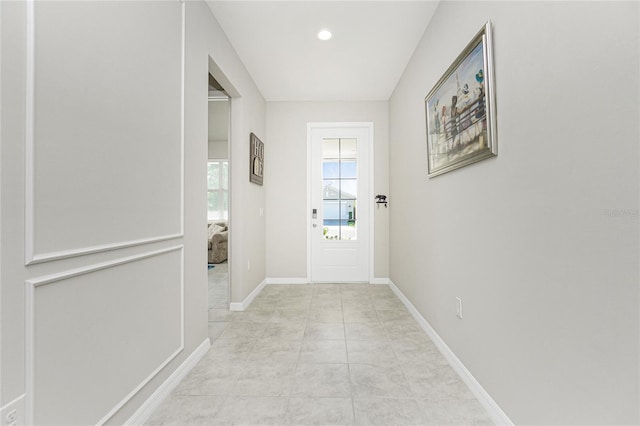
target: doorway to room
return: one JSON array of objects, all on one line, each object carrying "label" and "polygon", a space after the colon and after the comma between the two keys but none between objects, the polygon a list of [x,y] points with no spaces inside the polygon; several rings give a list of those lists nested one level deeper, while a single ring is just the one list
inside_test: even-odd
[{"label": "doorway to room", "polygon": [[230,174],[229,147],[230,125],[230,97],[221,85],[209,73],[208,113],[207,199],[208,243],[208,310],[228,310],[230,290],[229,269],[229,204]]}]

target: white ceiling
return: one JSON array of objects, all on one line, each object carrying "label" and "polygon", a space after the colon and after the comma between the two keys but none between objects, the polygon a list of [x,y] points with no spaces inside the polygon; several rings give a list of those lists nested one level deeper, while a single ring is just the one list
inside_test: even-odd
[{"label": "white ceiling", "polygon": [[[260,90],[267,101],[331,101],[388,100],[427,26],[438,4],[436,0],[392,1],[270,1],[208,0],[207,3]],[[333,38],[325,43],[317,39],[316,35],[323,27],[333,32]]]}]

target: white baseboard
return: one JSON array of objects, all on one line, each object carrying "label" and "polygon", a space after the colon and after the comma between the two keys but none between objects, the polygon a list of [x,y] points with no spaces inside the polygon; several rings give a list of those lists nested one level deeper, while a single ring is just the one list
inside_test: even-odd
[{"label": "white baseboard", "polygon": [[296,285],[301,284],[299,285],[309,284],[309,280],[306,278],[267,278],[265,282],[269,285],[275,285],[282,284],[289,285],[291,284]]},{"label": "white baseboard", "polygon": [[209,338],[206,338],[192,353],[169,377],[166,381],[161,384],[158,388],[142,405],[125,423],[125,425],[142,425],[147,422],[153,413],[170,394],[180,382],[192,369],[208,351],[211,344]]},{"label": "white baseboard", "polygon": [[455,354],[421,314],[417,310],[395,284],[389,279],[389,286],[400,299],[423,329],[431,339],[445,358],[469,388],[474,395],[487,411],[495,424],[513,426],[514,424],[488,393],[474,377]]},{"label": "white baseboard", "polygon": [[262,290],[268,281],[265,279],[241,302],[229,303],[229,311],[244,311],[251,303],[254,299]]},{"label": "white baseboard", "polygon": [[[266,278],[266,285],[303,285],[310,284],[310,280],[307,278]],[[373,278],[368,284],[381,285],[389,285],[389,278]]]}]

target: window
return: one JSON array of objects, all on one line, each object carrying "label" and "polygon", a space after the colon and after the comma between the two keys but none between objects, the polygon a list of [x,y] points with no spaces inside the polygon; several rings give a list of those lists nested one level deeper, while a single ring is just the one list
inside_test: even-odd
[{"label": "window", "polygon": [[332,240],[357,240],[357,234],[357,154],[357,139],[323,139],[323,156],[322,171],[323,193],[323,234],[325,239]]},{"label": "window", "polygon": [[228,220],[229,191],[228,178],[228,160],[210,160],[208,163],[208,191],[207,195],[208,207],[208,220]]}]

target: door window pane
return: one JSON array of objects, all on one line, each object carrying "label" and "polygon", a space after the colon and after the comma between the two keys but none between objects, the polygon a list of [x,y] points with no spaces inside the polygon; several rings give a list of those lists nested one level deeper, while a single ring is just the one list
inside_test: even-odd
[{"label": "door window pane", "polygon": [[340,196],[340,179],[323,179],[323,200],[338,200]]},{"label": "door window pane", "polygon": [[357,139],[353,138],[348,139],[340,139],[340,150],[341,158],[346,159],[354,159],[354,162],[357,157]]},{"label": "door window pane", "polygon": [[323,139],[323,146],[322,182],[323,188],[323,235],[326,240],[357,240],[357,139]]},{"label": "door window pane", "polygon": [[323,153],[323,158],[328,159],[339,159],[340,153],[340,139],[323,139],[323,145],[322,149]]},{"label": "door window pane", "polygon": [[340,193],[342,199],[357,199],[357,179],[341,179],[341,188]]},{"label": "door window pane", "polygon": [[329,160],[325,160],[323,163],[323,176],[326,178],[339,178],[340,176],[340,166],[338,161]]},{"label": "door window pane", "polygon": [[339,224],[340,220],[340,204],[338,200],[323,200],[323,216],[324,224],[334,226]]},{"label": "door window pane", "polygon": [[343,178],[356,178],[357,176],[357,172],[356,161],[354,160],[344,160],[341,162],[340,169],[340,176]]}]

